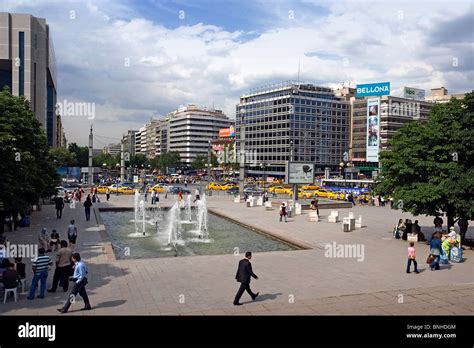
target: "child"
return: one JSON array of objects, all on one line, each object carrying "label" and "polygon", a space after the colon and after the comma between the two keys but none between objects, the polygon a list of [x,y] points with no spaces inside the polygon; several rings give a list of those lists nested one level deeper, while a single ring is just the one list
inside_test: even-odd
[{"label": "child", "polygon": [[409,243],[408,252],[408,260],[406,272],[409,273],[410,273],[410,269],[412,261],[414,264],[414,270],[418,275],[419,271],[417,269],[416,255],[415,254],[414,242],[413,241]]}]

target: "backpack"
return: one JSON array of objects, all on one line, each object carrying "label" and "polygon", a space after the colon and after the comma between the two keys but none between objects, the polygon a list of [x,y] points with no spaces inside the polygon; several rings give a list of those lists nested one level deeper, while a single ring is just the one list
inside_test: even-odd
[{"label": "backpack", "polygon": [[398,227],[395,227],[393,231],[393,238],[400,239],[400,232]]},{"label": "backpack", "polygon": [[450,252],[450,260],[451,262],[458,263],[462,261],[463,260],[462,253],[462,249],[457,247],[453,247]]}]

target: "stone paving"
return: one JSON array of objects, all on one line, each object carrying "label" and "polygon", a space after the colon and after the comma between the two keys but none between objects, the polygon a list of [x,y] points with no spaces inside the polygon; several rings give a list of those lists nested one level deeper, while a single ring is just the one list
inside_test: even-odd
[{"label": "stone paving", "polygon": [[[464,250],[464,263],[446,265],[439,271],[431,272],[424,261],[430,248],[424,243],[417,243],[416,248],[420,274],[405,274],[407,242],[393,239],[390,234],[394,224],[401,218],[419,219],[423,232],[430,233],[433,218],[429,217],[415,217],[392,210],[388,207],[358,207],[339,210],[340,216],[347,216],[351,210],[357,218],[361,214],[364,228],[342,233],[341,224],[327,223],[328,210],[321,210],[322,222],[310,222],[307,213],[291,218],[288,223],[278,223],[278,210],[268,211],[261,207],[247,208],[244,203],[234,203],[231,197],[221,194],[207,198],[210,210],[259,229],[308,246],[308,250],[265,252],[255,253],[252,261],[255,272],[261,279],[252,281],[252,290],[261,292],[259,298],[252,302],[245,293],[242,299],[244,306],[234,307],[232,301],[238,286],[234,278],[238,260],[244,256],[235,254],[168,258],[116,260],[110,245],[92,215],[91,221],[86,223],[82,206],[78,204],[74,210],[66,206],[61,220],[56,220],[53,206],[43,206],[42,211],[32,214],[32,227],[6,233],[11,243],[36,243],[40,227],[55,228],[64,236],[70,219],[75,218],[79,229],[77,249],[89,266],[89,283],[87,288],[94,310],[85,312],[79,311],[83,304],[80,298],[68,315],[265,315],[343,315],[462,314],[474,314],[474,250]],[[0,303],[0,313],[11,315],[55,315],[68,296],[60,290],[53,294],[47,293],[45,299],[26,300],[26,294],[21,294],[17,303],[10,299],[6,304]],[[333,243],[357,245],[364,248],[363,258],[331,258],[325,256],[324,245]],[[98,203],[95,207],[121,207],[133,205],[133,196],[112,196],[111,201]],[[171,205],[176,197],[170,196],[166,200],[160,195],[161,205]],[[48,288],[52,279],[52,270],[48,279]],[[474,227],[467,232],[474,236]]]}]

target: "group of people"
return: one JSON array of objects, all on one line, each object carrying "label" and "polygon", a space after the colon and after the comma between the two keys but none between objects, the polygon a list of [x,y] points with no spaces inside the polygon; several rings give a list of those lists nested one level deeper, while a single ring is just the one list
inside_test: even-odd
[{"label": "group of people", "polygon": [[[437,215],[433,221],[435,228],[428,243],[430,247],[430,251],[426,261],[432,271],[440,270],[440,263],[448,264],[449,260],[453,262],[462,262],[462,245],[468,226],[467,219],[458,219],[458,224],[460,227],[460,234],[458,235],[454,226],[449,227],[449,232],[443,231],[443,219]],[[393,232],[393,237],[398,239],[407,240],[410,234],[418,237],[416,241],[426,241],[417,220],[413,224],[410,219],[400,219]],[[407,251],[408,257],[406,272],[410,274],[411,264],[414,264],[414,273],[419,273],[418,271],[414,245],[414,241],[410,241],[409,246]]]},{"label": "group of people", "polygon": [[[39,286],[39,293],[37,298],[44,299],[46,291],[46,285],[50,268],[53,264],[53,260],[47,253],[54,251],[56,252],[54,263],[55,267],[51,287],[47,292],[55,293],[59,285],[66,293],[69,289],[69,282],[73,280],[74,286],[66,302],[62,308],[58,309],[59,312],[66,313],[69,309],[74,298],[78,294],[83,298],[85,305],[81,310],[90,310],[91,306],[89,300],[85,287],[87,284],[87,268],[79,253],[74,253],[78,230],[74,220],[72,220],[67,229],[67,234],[69,243],[65,240],[61,239],[59,233],[54,229],[49,237],[46,227],[41,229],[38,238],[38,253],[37,257],[33,259],[31,264],[33,277],[28,295],[28,300],[33,300]],[[18,287],[26,278],[26,264],[22,262],[22,257],[16,257],[13,263],[9,260],[5,252],[6,237],[0,240],[0,269],[1,283],[5,289],[13,289]]]}]

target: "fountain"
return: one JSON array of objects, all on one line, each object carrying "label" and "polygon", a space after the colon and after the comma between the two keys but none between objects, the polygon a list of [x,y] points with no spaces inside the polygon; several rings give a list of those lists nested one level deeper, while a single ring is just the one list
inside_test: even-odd
[{"label": "fountain", "polygon": [[142,199],[139,204],[139,209],[141,214],[142,228],[142,235],[145,236],[145,225],[146,221],[145,210],[144,202]]},{"label": "fountain", "polygon": [[199,238],[206,239],[209,237],[207,223],[208,222],[208,218],[207,214],[208,214],[205,194],[203,194],[201,199],[197,201],[197,231],[199,234]]},{"label": "fountain", "polygon": [[135,190],[134,199],[134,217],[135,229],[135,233],[138,234],[138,220],[139,202],[140,195],[138,191],[139,190]]},{"label": "fountain", "polygon": [[168,214],[168,224],[166,229],[166,233],[168,237],[168,246],[173,246],[177,253],[177,245],[182,242],[182,238],[180,230],[180,206],[179,202],[175,202],[175,203],[170,210]]},{"label": "fountain", "polygon": [[193,223],[192,218],[192,198],[191,194],[188,194],[184,202],[185,206],[184,209],[184,213],[185,217],[184,218],[181,222],[186,224]]}]

